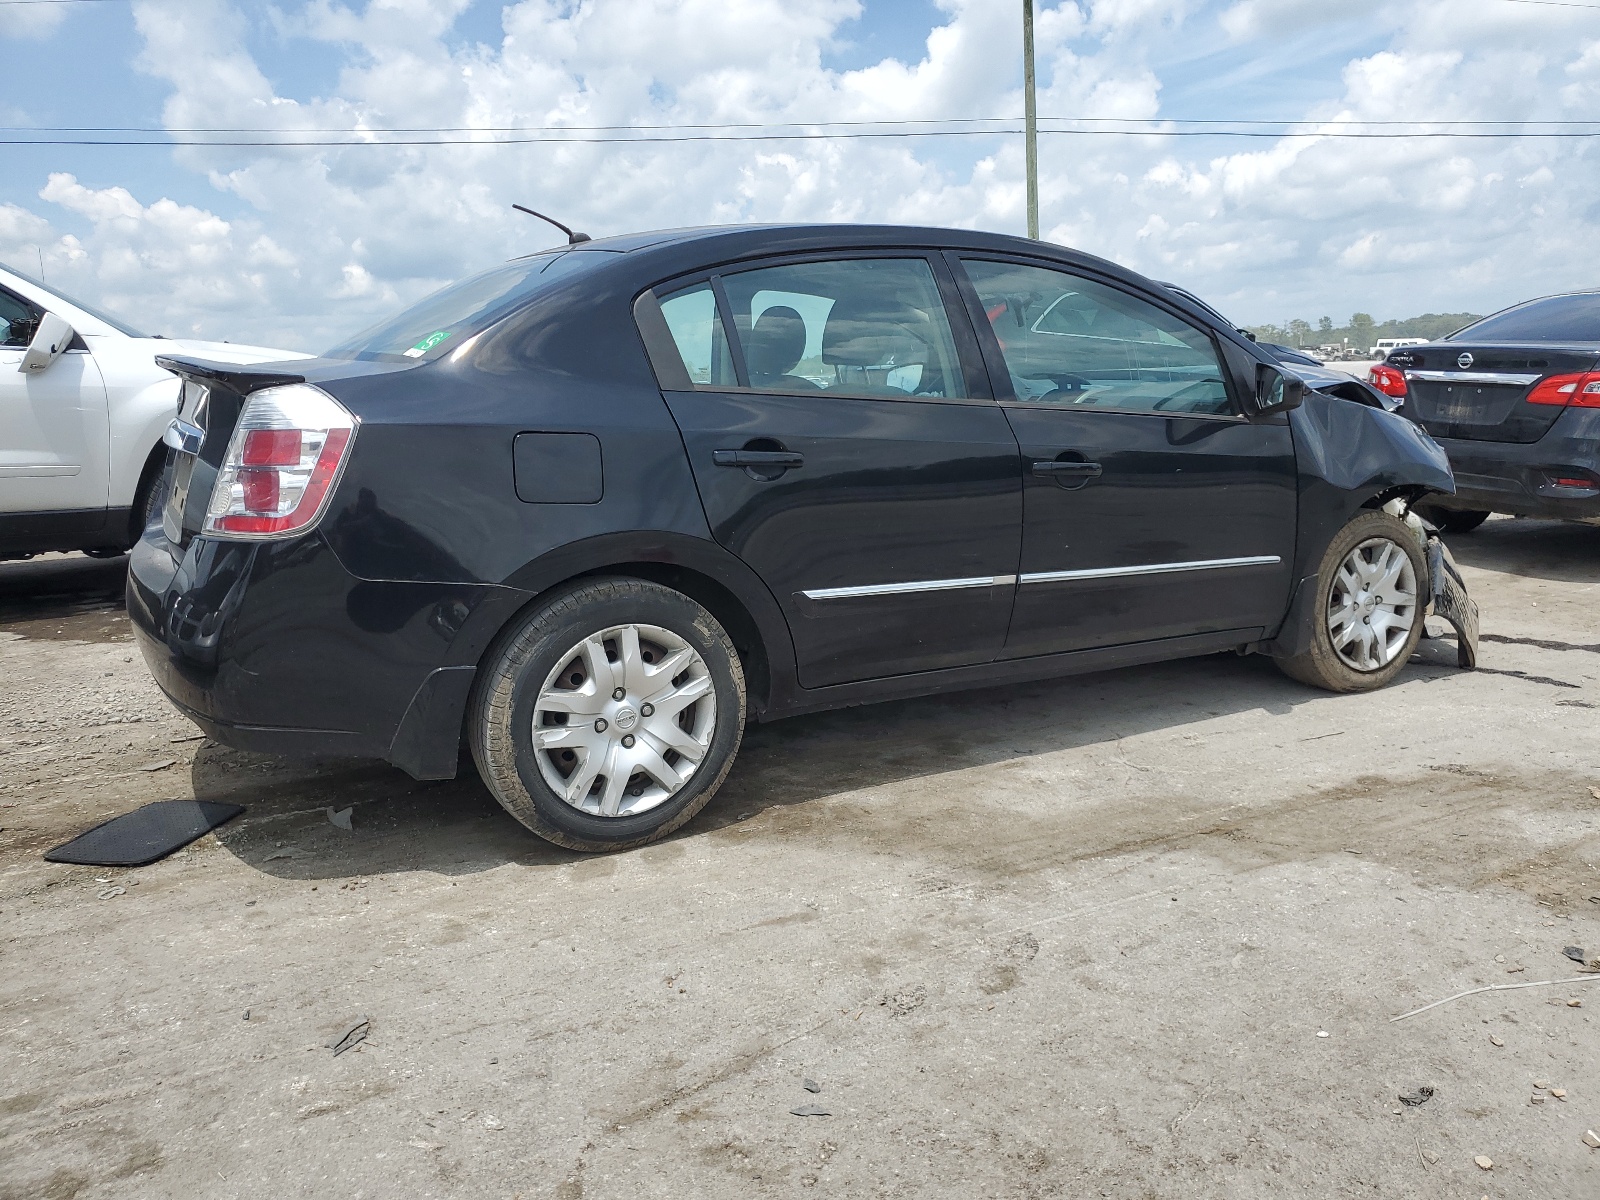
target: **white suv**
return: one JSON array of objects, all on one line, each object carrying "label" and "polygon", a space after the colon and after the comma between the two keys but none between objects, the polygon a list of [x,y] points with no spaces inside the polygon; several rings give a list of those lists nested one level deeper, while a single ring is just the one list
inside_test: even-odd
[{"label": "white suv", "polygon": [[179,353],[238,364],[308,357],[295,352],[218,342],[172,340],[149,336],[0,263],[0,559],[24,557],[47,551],[80,549],[102,555],[118,554],[138,539],[154,506],[166,450],[161,439],[177,410],[179,380],[154,362],[155,355]]}]

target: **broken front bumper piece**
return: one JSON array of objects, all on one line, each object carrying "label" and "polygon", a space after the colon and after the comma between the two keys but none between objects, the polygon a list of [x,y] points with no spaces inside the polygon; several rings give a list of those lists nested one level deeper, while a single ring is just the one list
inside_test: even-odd
[{"label": "broken front bumper piece", "polygon": [[1436,616],[1448,622],[1457,634],[1458,665],[1463,669],[1472,669],[1476,666],[1479,635],[1479,609],[1468,594],[1458,567],[1448,548],[1437,535],[1429,535],[1425,545],[1430,581],[1430,600],[1425,612],[1425,616]]}]

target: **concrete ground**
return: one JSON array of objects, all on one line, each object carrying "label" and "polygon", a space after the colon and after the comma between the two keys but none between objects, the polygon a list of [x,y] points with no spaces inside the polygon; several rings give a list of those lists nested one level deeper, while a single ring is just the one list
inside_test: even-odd
[{"label": "concrete ground", "polygon": [[[1581,1141],[1600,1121],[1600,989],[1561,950],[1600,947],[1600,529],[1499,519],[1454,543],[1483,612],[1482,670],[1457,672],[1448,644],[1434,644],[1384,693],[1344,698],[1305,690],[1261,659],[1221,657],[801,718],[753,730],[722,793],[670,842],[610,858],[577,857],[539,842],[500,811],[475,780],[422,784],[380,765],[291,766],[200,741],[149,682],[115,601],[120,565],[63,557],[0,568],[0,1196],[1009,1197],[1600,1196],[1600,1155]],[[40,853],[95,823],[154,799],[236,799],[248,813],[175,857],[137,871],[49,865]],[[1477,986],[1581,980],[1463,997],[1396,1024],[1392,1017]],[[365,1016],[371,1036],[337,1057],[327,1045]],[[354,806],[349,832],[329,821],[328,806]],[[1397,1101],[1422,1085],[1437,1089],[1420,1107]]]}]

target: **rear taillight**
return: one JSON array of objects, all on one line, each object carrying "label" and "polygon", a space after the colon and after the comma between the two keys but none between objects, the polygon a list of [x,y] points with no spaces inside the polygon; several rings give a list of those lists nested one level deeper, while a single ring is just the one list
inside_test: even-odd
[{"label": "rear taillight", "polygon": [[304,383],[259,390],[246,399],[212,492],[204,528],[207,534],[259,540],[287,537],[306,531],[320,518],[353,443],[356,426],[352,415],[323,391]]},{"label": "rear taillight", "polygon": [[1391,397],[1404,398],[1407,394],[1407,386],[1404,374],[1400,370],[1380,363],[1369,370],[1369,381],[1377,390]]},{"label": "rear taillight", "polygon": [[1526,398],[1527,403],[1558,406],[1594,407],[1600,409],[1600,379],[1588,373],[1570,373],[1550,376],[1540,381]]}]

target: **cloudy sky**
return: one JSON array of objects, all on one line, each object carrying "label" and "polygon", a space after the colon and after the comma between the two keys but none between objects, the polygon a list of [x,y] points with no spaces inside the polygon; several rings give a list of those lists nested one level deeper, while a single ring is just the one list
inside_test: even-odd
[{"label": "cloudy sky", "polygon": [[[793,220],[909,222],[1025,231],[1021,136],[484,144],[490,137],[615,137],[594,127],[775,125],[841,122],[1015,118],[1022,114],[1020,0],[293,0],[272,4],[211,0],[0,1],[0,139],[143,139],[168,145],[0,145],[0,258],[153,331],[318,349],[446,281],[555,241],[557,235],[508,207],[520,200],[595,234],[690,224]],[[1494,0],[1038,0],[1039,113],[1100,132],[1041,136],[1042,234],[1194,289],[1240,322],[1492,309],[1533,294],[1600,283],[1589,260],[1600,215],[1596,138],[1348,138],[1329,133],[1455,128],[1438,122],[1576,122],[1594,113],[1600,96],[1600,1]],[[171,140],[262,140],[362,140],[348,146],[175,146]],[[444,137],[478,144],[383,146],[375,141]],[[1258,137],[1198,136],[1215,119]],[[1127,136],[1116,117],[1160,136]]]}]

